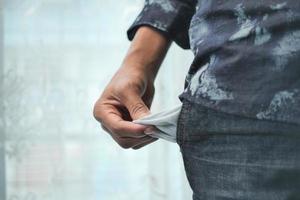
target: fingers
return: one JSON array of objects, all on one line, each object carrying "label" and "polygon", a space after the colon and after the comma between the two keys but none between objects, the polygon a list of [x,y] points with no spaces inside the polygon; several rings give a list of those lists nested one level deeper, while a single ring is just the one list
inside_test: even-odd
[{"label": "fingers", "polygon": [[115,134],[111,134],[112,137],[119,145],[120,146],[125,149],[132,148],[134,148],[136,146],[140,146],[144,144],[146,144],[145,145],[150,143],[153,142],[153,138],[152,138],[149,136],[145,136],[142,138],[141,138],[119,137],[119,136]]},{"label": "fingers", "polygon": [[136,145],[137,146],[132,147],[132,149],[136,150],[141,148],[154,142],[158,140],[157,138],[151,138],[150,140],[144,143]]},{"label": "fingers", "polygon": [[156,139],[146,135],[145,131],[149,129],[149,127],[133,123],[128,121],[124,121],[121,116],[118,109],[114,106],[108,105],[104,106],[100,105],[99,108],[95,109],[94,114],[96,119],[101,122],[101,125],[104,130],[109,133],[112,137],[121,147],[126,149],[130,148],[137,149],[141,148],[157,140]]},{"label": "fingers", "polygon": [[101,124],[104,130],[110,133],[112,133],[119,136],[120,137],[127,137],[140,138],[145,136],[144,132],[147,127],[142,125],[136,124],[129,121],[122,120],[121,113],[113,106],[106,105],[105,107],[103,106],[99,106],[95,112],[95,117]]},{"label": "fingers", "polygon": [[[132,89],[132,90],[127,91],[118,97],[113,96],[100,98],[96,103],[94,109],[94,117],[100,122],[103,129],[110,134],[113,138],[121,147],[126,148],[132,148],[137,149],[142,147],[155,141],[153,138],[148,136],[144,133],[147,128],[147,126],[136,124],[130,121],[143,117],[150,114],[150,112],[137,90]],[[147,103],[151,104],[151,100]]]},{"label": "fingers", "polygon": [[150,114],[149,108],[146,105],[140,96],[133,90],[133,91],[128,92],[128,94],[127,95],[122,97],[121,101],[123,102],[125,106],[128,110],[133,120],[139,119],[145,116]]}]

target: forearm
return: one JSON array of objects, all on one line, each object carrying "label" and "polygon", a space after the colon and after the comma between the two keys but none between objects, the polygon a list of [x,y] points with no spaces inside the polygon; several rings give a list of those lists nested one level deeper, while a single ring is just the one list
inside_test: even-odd
[{"label": "forearm", "polygon": [[161,64],[169,48],[171,41],[161,33],[158,32],[149,27],[144,26],[139,28],[133,40],[126,56],[123,62],[122,66],[128,68],[133,68],[136,70],[146,73],[148,78],[154,81],[155,78]]},{"label": "forearm", "polygon": [[136,34],[127,54],[120,69],[115,74],[111,81],[104,90],[102,94],[95,104],[94,109],[94,117],[99,121],[106,131],[110,133],[113,138],[121,147],[137,149],[142,147],[157,140],[145,134],[146,126],[136,124],[131,122],[133,120],[142,118],[150,113],[149,109],[151,105],[154,94],[154,79],[170,45],[170,41],[159,32],[147,27],[141,27]]}]

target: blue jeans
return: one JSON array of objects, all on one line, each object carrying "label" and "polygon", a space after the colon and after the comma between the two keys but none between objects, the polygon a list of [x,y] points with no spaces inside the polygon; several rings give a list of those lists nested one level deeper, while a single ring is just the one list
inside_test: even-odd
[{"label": "blue jeans", "polygon": [[286,124],[269,121],[265,121],[249,118],[244,118],[234,115],[230,115],[206,108],[198,104],[184,100],[178,123],[177,141],[180,147],[183,157],[187,177],[193,192],[193,200],[291,200],[300,200],[300,125]]}]

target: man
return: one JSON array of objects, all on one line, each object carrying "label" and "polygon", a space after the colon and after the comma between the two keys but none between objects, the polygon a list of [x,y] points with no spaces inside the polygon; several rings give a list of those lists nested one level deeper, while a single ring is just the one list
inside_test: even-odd
[{"label": "man", "polygon": [[193,200],[234,199],[300,199],[300,81],[300,0],[261,0],[257,1],[241,0],[147,0],[142,11],[128,31],[128,36],[132,43],[123,63],[95,105],[94,115],[118,144],[125,148],[138,149],[156,140],[145,135],[146,127],[130,122],[148,114],[154,92],[153,82],[171,42],[174,41],[183,48],[192,48],[195,57],[186,78],[185,91],[180,95],[183,105],[178,122],[177,140],[182,152],[187,176],[194,193]]}]

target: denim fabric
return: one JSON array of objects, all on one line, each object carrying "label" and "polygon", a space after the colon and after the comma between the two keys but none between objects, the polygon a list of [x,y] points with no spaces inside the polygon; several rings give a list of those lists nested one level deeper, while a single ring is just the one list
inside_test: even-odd
[{"label": "denim fabric", "polygon": [[270,121],[265,121],[226,114],[204,107],[199,104],[184,101],[178,122],[177,136],[177,140],[182,152],[187,177],[194,194],[193,195],[194,200],[261,200],[300,200],[300,127],[292,124],[277,123]]}]

